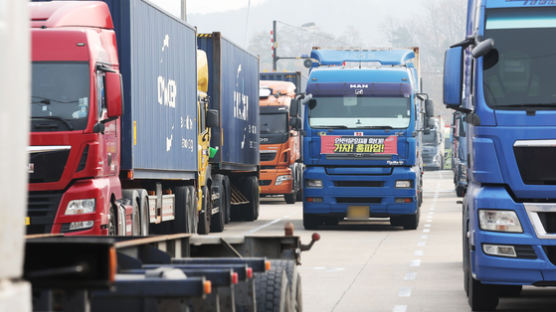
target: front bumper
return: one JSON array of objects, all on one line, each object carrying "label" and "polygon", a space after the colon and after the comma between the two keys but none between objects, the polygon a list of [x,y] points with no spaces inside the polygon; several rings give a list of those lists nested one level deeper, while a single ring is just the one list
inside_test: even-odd
[{"label": "front bumper", "polygon": [[[547,284],[556,286],[556,235],[541,236],[538,232],[545,230],[543,224],[538,222],[531,222],[536,220],[536,212],[526,211],[540,204],[535,204],[515,202],[505,189],[501,187],[484,187],[468,191],[468,194],[475,194],[469,210],[472,215],[470,215],[470,223],[471,267],[474,277],[484,283],[493,284],[530,285],[534,284],[538,285]],[[491,209],[512,210],[516,212],[524,233],[507,233],[483,231],[479,229],[478,209]],[[517,253],[517,258],[511,258],[487,255],[482,248],[483,244],[508,245],[522,251]],[[556,213],[556,204],[541,204],[549,213]]]},{"label": "front bumper", "polygon": [[[260,171],[260,193],[264,195],[276,195],[291,194],[293,189],[293,181],[292,170],[289,168],[284,168],[282,169],[265,169]],[[289,176],[291,179],[283,181],[280,185],[276,185],[276,179],[280,176]]]},{"label": "front bumper", "polygon": [[[358,168],[345,168],[346,174],[342,174],[342,168],[334,168],[334,174],[327,167],[307,167],[304,173],[304,179],[322,180],[324,188],[309,188],[304,185],[304,194],[303,209],[305,214],[324,214],[347,215],[348,206],[369,206],[370,217],[387,217],[393,215],[400,215],[415,214],[418,206],[417,197],[417,187],[419,183],[415,169],[411,167],[398,167],[376,168],[382,170],[382,174],[357,174]],[[404,189],[395,187],[396,180],[412,180],[412,187]],[[309,202],[307,198],[321,198],[323,202]],[[396,199],[410,199],[410,203],[396,203]]]},{"label": "front bumper", "polygon": [[[28,214],[30,223],[27,228],[27,234],[50,233],[63,233],[67,235],[107,235],[108,214],[107,207],[110,207],[110,186],[114,183],[112,178],[101,178],[95,179],[76,180],[66,191],[51,191],[29,192]],[[96,212],[77,215],[65,215],[65,211],[70,201],[80,199],[86,199],[89,198],[96,198]],[[82,222],[84,221],[93,221],[93,226],[89,228],[70,230],[70,224],[73,222]],[[48,202],[43,201],[46,198],[50,198]]]}]

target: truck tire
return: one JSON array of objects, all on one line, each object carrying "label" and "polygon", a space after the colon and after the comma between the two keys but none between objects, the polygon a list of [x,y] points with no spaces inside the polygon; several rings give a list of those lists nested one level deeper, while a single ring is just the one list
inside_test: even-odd
[{"label": "truck tire", "polygon": [[223,209],[224,195],[223,176],[216,174],[213,179],[213,183],[211,187],[211,195],[218,194],[218,198],[212,201],[212,210],[214,207],[218,207],[218,212],[214,214],[211,214],[211,225],[210,227],[212,232],[223,232],[224,228],[224,214]]},{"label": "truck tire", "polygon": [[288,288],[288,280],[285,270],[278,268],[272,268],[268,271],[263,273],[257,273],[255,277],[255,291],[257,311],[260,312],[287,312],[290,305],[291,307],[290,298],[290,291]]},{"label": "truck tire", "polygon": [[147,191],[143,189],[139,189],[138,191],[139,195],[139,206],[141,218],[140,232],[140,236],[149,236],[150,215],[148,195]]},{"label": "truck tire", "polygon": [[107,229],[107,235],[110,236],[117,236],[118,234],[118,226],[116,210],[118,208],[113,204],[111,204],[111,207],[109,211],[109,217]]},{"label": "truck tire", "polygon": [[416,230],[419,224],[420,214],[420,210],[418,207],[416,214],[410,215],[406,215],[394,216],[390,217],[390,222],[392,226],[401,226],[406,230]]},{"label": "truck tire", "polygon": [[303,214],[303,224],[305,229],[308,230],[312,230],[316,229],[323,223],[323,219],[319,216],[310,214]]},{"label": "truck tire", "polygon": [[187,199],[187,227],[186,232],[192,234],[197,233],[198,229],[198,216],[197,201],[196,190],[194,186],[190,185],[186,186],[189,195]]},{"label": "truck tire", "polygon": [[138,201],[139,197],[139,193],[138,190],[132,189],[126,189],[122,191],[122,195],[123,199],[129,200],[129,204],[133,207],[132,217],[132,236],[140,236],[141,228],[141,213]]},{"label": "truck tire", "polygon": [[175,196],[175,208],[174,221],[171,222],[171,234],[182,233],[187,233],[188,212],[187,211],[187,200],[189,196],[189,189],[185,186],[178,186],[173,189]]},{"label": "truck tire", "polygon": [[258,219],[259,211],[259,189],[258,178],[255,176],[249,176],[244,179],[244,185],[243,190],[244,195],[249,201],[249,203],[241,206],[243,219],[247,221],[254,221]]},{"label": "truck tire", "polygon": [[290,291],[290,306],[288,310],[291,311],[298,312],[302,311],[302,301],[301,282],[301,278],[300,274],[297,269],[297,266],[294,260],[271,260],[271,268],[281,269],[285,271],[288,281],[288,288]]},{"label": "truck tire", "polygon": [[463,186],[459,186],[459,184],[456,188],[456,193],[457,197],[464,197],[466,192],[466,188]]},{"label": "truck tire", "polygon": [[285,201],[288,204],[295,204],[297,196],[297,192],[294,191],[293,193],[287,194],[284,195]]},{"label": "truck tire", "polygon": [[199,213],[198,234],[208,234],[210,231],[210,226],[211,216],[210,212],[212,207],[210,198],[211,198],[210,188],[207,185],[202,188],[202,209]]},{"label": "truck tire", "polygon": [[468,274],[469,282],[468,280],[469,294],[468,301],[469,305],[473,311],[488,311],[495,310],[499,300],[496,290],[495,286],[482,284],[481,282],[473,278],[471,274]]},{"label": "truck tire", "polygon": [[231,221],[231,192],[230,181],[229,177],[224,175],[223,184],[224,190],[223,195],[224,193],[224,198],[223,202],[224,210],[223,208],[224,214],[224,219],[226,224],[230,223]]}]

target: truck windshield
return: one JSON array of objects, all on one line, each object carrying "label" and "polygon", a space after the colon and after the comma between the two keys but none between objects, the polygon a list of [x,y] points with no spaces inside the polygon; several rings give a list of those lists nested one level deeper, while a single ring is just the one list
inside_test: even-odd
[{"label": "truck windshield", "polygon": [[546,39],[556,37],[556,9],[550,8],[522,8],[520,9],[490,9],[487,14],[485,37],[494,39],[496,49],[492,51],[484,58],[484,82],[485,98],[489,106],[498,109],[522,109],[526,108],[545,109],[556,109],[556,90],[552,81],[556,67],[556,43]]},{"label": "truck windshield", "polygon": [[411,118],[410,98],[402,97],[314,97],[316,104],[309,112],[309,122],[311,127],[317,128],[338,127],[354,129],[375,128],[408,128]]},{"label": "truck windshield", "polygon": [[423,143],[428,144],[437,144],[437,132],[433,130],[431,130],[428,134],[424,134],[423,137]]},{"label": "truck windshield", "polygon": [[32,67],[32,90],[31,105],[32,131],[57,131],[82,130],[86,128],[90,102],[89,96],[90,90],[89,64],[85,62],[33,62]]},{"label": "truck windshield", "polygon": [[289,116],[285,113],[277,113],[273,114],[260,114],[260,135],[271,134],[281,134],[288,133],[288,122],[287,117]]}]

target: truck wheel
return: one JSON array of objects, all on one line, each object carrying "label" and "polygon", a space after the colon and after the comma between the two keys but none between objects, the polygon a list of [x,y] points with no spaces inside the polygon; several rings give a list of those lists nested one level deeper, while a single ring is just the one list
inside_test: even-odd
[{"label": "truck wheel", "polygon": [[270,268],[272,269],[264,273],[257,273],[255,279],[255,291],[257,311],[260,312],[286,312],[291,304],[290,291],[288,288],[288,281],[286,271],[280,268]]},{"label": "truck wheel", "polygon": [[297,270],[297,266],[294,260],[271,260],[271,268],[281,269],[285,271],[288,281],[288,288],[290,292],[290,297],[291,299],[290,304],[289,311],[299,312],[302,311],[302,303],[301,280],[301,276]]},{"label": "truck wheel", "polygon": [[226,224],[230,223],[231,221],[231,193],[230,180],[228,176],[224,176],[223,183],[224,190],[223,195],[224,193],[223,205],[224,219]]},{"label": "truck wheel", "polygon": [[249,204],[242,205],[242,212],[243,218],[247,221],[253,221],[258,219],[259,211],[259,189],[258,178],[254,176],[250,176],[245,178],[244,182],[245,184],[244,189],[243,187],[245,197],[249,200]]},{"label": "truck wheel", "polygon": [[139,202],[139,207],[141,218],[140,232],[140,236],[149,236],[150,215],[148,195],[147,191],[143,189],[139,189],[138,192],[140,201]]},{"label": "truck wheel", "polygon": [[187,228],[186,233],[197,233],[198,229],[198,217],[197,200],[196,191],[194,186],[189,185],[187,187],[189,195],[187,199],[187,217],[188,215],[187,222]]},{"label": "truck wheel", "polygon": [[293,193],[287,194],[284,195],[285,200],[287,204],[295,204],[297,195],[297,192],[294,191]]},{"label": "truck wheel", "polygon": [[316,229],[321,225],[323,221],[321,217],[316,215],[308,214],[303,214],[303,224],[305,229],[308,230],[312,230]]},{"label": "truck wheel", "polygon": [[185,186],[179,186],[174,188],[175,198],[175,210],[174,221],[170,224],[172,224],[171,234],[180,233],[187,233],[187,199],[189,196],[189,189]]},{"label": "truck wheel", "polygon": [[469,282],[469,293],[468,302],[473,312],[474,311],[488,311],[495,310],[499,300],[495,287],[490,285],[484,285],[479,281],[473,278],[471,274],[468,274]]},{"label": "truck wheel", "polygon": [[457,197],[464,197],[465,195],[466,190],[464,186],[457,186],[456,189],[456,193]]},{"label": "truck wheel", "polygon": [[109,213],[108,228],[108,236],[117,236],[118,234],[118,228],[117,223],[118,225],[116,211],[117,207],[114,206],[116,205],[111,204],[111,207]]},{"label": "truck wheel", "polygon": [[212,201],[212,209],[218,207],[218,212],[211,215],[211,232],[223,232],[224,228],[224,219],[223,204],[224,200],[223,176],[221,175],[215,175],[211,189],[211,195],[217,194],[218,198]]},{"label": "truck wheel", "polygon": [[141,214],[140,207],[138,202],[139,194],[138,190],[130,189],[122,190],[122,197],[127,200],[129,200],[129,204],[133,207],[132,217],[132,236],[140,236],[141,228]]},{"label": "truck wheel", "polygon": [[210,231],[211,211],[212,207],[211,200],[210,188],[205,185],[202,189],[202,209],[199,214],[198,231],[199,234],[208,234]]},{"label": "truck wheel", "polygon": [[406,215],[394,216],[390,217],[390,222],[392,226],[401,226],[406,230],[413,230],[417,229],[419,223],[420,215],[420,209],[418,209],[416,213],[417,214],[410,215]]}]

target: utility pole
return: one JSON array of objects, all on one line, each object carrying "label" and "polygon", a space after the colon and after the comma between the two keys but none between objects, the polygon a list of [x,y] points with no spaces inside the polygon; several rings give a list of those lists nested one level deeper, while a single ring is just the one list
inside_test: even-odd
[{"label": "utility pole", "polygon": [[273,71],[277,71],[277,60],[278,62],[277,49],[278,45],[277,40],[277,21],[275,20],[273,20],[273,29],[272,33],[273,39],[272,37],[273,47],[272,46],[273,54]]},{"label": "utility pole", "polygon": [[186,0],[181,0],[181,19],[186,22],[187,22],[187,15],[186,4]]}]

